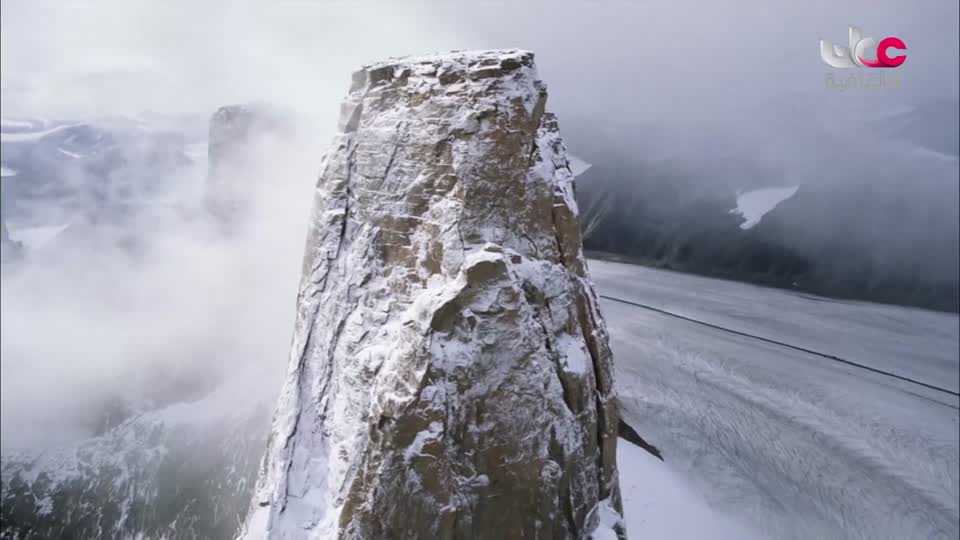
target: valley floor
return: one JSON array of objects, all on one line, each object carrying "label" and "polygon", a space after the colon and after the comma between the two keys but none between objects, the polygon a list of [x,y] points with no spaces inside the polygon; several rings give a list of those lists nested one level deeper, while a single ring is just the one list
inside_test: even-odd
[{"label": "valley floor", "polygon": [[[960,410],[960,342],[957,316],[915,309],[837,300],[593,259],[589,263],[611,338],[625,420],[663,453],[666,467],[620,456],[625,494],[630,488],[629,462],[650,465],[651,474],[668,474],[682,482],[715,513],[730,520],[727,537],[741,538],[740,526],[763,538],[957,538],[960,533]],[[628,528],[647,537],[662,534],[648,522],[664,512],[646,512],[632,502],[626,507]],[[679,516],[673,538],[694,538],[703,536]]]}]

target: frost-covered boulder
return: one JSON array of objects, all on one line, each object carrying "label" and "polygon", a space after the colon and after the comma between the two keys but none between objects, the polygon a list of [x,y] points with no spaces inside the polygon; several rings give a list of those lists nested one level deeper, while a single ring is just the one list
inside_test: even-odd
[{"label": "frost-covered boulder", "polygon": [[358,70],[341,113],[340,131],[322,165],[307,242],[292,350],[264,461],[244,532],[247,538],[582,538],[600,528],[623,537],[616,457],[618,410],[613,390],[611,353],[582,252],[571,170],[554,115],[545,112],[547,94],[528,51],[503,50],[387,60]]}]

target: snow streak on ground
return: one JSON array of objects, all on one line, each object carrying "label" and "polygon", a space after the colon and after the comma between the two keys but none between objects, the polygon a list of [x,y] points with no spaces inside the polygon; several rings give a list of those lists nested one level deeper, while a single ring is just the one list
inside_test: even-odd
[{"label": "snow streak on ground", "polygon": [[[784,291],[592,260],[589,268],[599,294],[637,302],[716,325],[832,355],[947,389],[941,392],[808,353],[703,326],[611,300],[601,302],[611,337],[625,419],[663,452],[668,470],[684,478],[712,507],[766,538],[958,538],[960,463],[957,390],[959,373],[958,316],[905,308],[832,300]],[[701,534],[677,530],[671,537],[696,538]]]}]

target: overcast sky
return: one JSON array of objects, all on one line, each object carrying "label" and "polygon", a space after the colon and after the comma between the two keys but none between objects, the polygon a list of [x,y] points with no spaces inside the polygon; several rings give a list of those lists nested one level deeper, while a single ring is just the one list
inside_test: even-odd
[{"label": "overcast sky", "polygon": [[[955,0],[894,1],[890,0],[739,0],[735,2],[616,0],[259,0],[0,0],[0,77],[3,114],[69,118],[153,112],[209,114],[220,105],[265,100],[301,111],[317,131],[317,156],[330,138],[352,71],[363,64],[388,57],[456,49],[518,47],[533,50],[570,150],[589,159],[615,160],[636,171],[630,160],[670,159],[681,164],[707,188],[747,188],[737,169],[724,179],[716,164],[750,163],[771,174],[761,184],[776,185],[833,182],[853,193],[866,181],[912,204],[911,214],[935,214],[943,223],[904,223],[914,229],[906,251],[892,258],[928,259],[945,251],[937,246],[932,254],[917,252],[918,237],[937,245],[956,237],[957,189],[957,118],[960,4]],[[907,61],[895,70],[835,69],[824,64],[819,55],[820,38],[844,46],[850,24],[877,39],[895,35],[907,44]],[[836,89],[827,86],[825,78],[877,72],[900,80],[899,87]],[[877,120],[932,103],[901,139],[884,140]],[[888,244],[889,230],[877,229],[873,240],[879,248]],[[958,255],[951,248],[946,272],[952,272]],[[823,234],[832,235],[837,223],[827,223]],[[860,219],[851,206],[850,219]]]},{"label": "overcast sky", "polygon": [[[523,47],[537,51],[542,75],[551,88],[553,107],[559,112],[598,111],[615,106],[621,115],[647,118],[668,115],[675,117],[717,116],[757,104],[783,105],[796,100],[847,100],[851,107],[881,108],[920,98],[958,96],[958,2],[951,0],[933,0],[921,2],[850,0],[795,2],[754,0],[733,2],[592,0],[517,1],[464,0],[388,2],[325,0],[236,1],[2,0],[0,75],[3,113],[78,116],[114,113],[208,111],[221,104],[264,98],[330,116],[347,88],[349,74],[357,65],[385,57],[459,48]],[[859,25],[868,37],[898,36],[908,44],[908,59],[901,69],[903,88],[844,94],[824,88],[824,76],[832,71],[819,59],[819,38],[844,44],[848,25]]]},{"label": "overcast sky", "polygon": [[[266,100],[306,113],[320,135],[332,132],[354,68],[387,57],[455,49],[518,47],[533,50],[569,147],[589,160],[674,159],[709,186],[736,184],[740,179],[719,179],[716,164],[748,161],[772,173],[765,183],[795,185],[810,181],[863,183],[864,177],[911,200],[919,214],[933,202],[950,210],[936,212],[947,219],[942,226],[918,225],[917,234],[955,228],[957,149],[942,156],[880,138],[875,120],[940,100],[955,108],[937,106],[917,120],[912,133],[927,131],[927,139],[957,141],[956,107],[960,59],[960,4],[955,0],[896,1],[890,0],[741,0],[734,2],[615,0],[383,0],[137,0],[0,0],[0,76],[3,114],[71,118],[152,112],[209,114],[221,105]],[[860,26],[865,37],[899,36],[907,45],[907,61],[895,70],[845,70],[827,67],[819,57],[819,39],[845,45],[848,25]],[[841,79],[853,73],[883,72],[902,81],[900,87],[836,89],[827,87],[826,77]],[[317,156],[329,139],[317,137]],[[877,232],[877,243],[886,242],[886,230]]]}]

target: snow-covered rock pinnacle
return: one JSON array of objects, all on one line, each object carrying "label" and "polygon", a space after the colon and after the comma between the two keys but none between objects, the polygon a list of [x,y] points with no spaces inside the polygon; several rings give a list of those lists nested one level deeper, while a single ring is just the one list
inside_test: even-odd
[{"label": "snow-covered rock pinnacle", "polygon": [[359,69],[342,109],[340,130],[322,165],[306,247],[292,351],[267,450],[243,535],[251,538],[580,538],[601,532],[623,536],[616,460],[618,413],[608,339],[582,254],[572,176],[555,117],[545,111],[546,87],[537,77],[533,53],[506,49],[389,60]]}]

